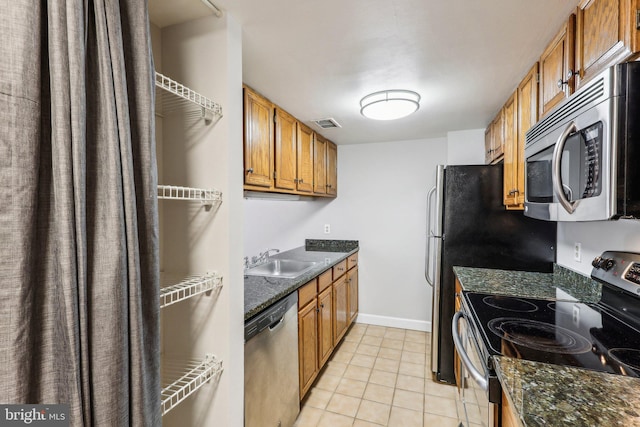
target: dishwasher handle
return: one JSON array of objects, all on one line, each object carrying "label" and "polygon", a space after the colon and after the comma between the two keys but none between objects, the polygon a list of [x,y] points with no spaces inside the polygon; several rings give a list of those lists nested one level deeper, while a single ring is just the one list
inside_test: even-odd
[{"label": "dishwasher handle", "polygon": [[461,318],[467,321],[464,312],[459,311],[454,314],[452,322],[452,334],[455,347],[463,364],[467,369],[474,380],[483,391],[488,391],[488,382],[484,375],[475,367],[466,352],[458,331],[458,323]]},{"label": "dishwasher handle", "polygon": [[277,320],[268,326],[268,330],[272,333],[276,332],[276,331],[282,327],[284,323],[285,315],[281,315],[283,316],[278,320]]}]

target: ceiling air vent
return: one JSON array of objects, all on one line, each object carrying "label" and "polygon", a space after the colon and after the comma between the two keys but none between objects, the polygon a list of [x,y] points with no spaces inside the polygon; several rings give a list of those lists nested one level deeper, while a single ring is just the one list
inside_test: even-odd
[{"label": "ceiling air vent", "polygon": [[332,118],[327,118],[325,119],[321,119],[312,121],[317,125],[317,126],[323,129],[338,128],[342,127],[340,126],[342,125],[338,124],[336,120]]}]

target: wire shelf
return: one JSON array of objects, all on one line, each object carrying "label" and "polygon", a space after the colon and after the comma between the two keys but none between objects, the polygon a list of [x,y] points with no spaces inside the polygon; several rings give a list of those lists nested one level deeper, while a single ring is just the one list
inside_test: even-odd
[{"label": "wire shelf", "polygon": [[163,89],[166,93],[157,93],[156,98],[162,109],[161,114],[168,114],[179,111],[188,113],[190,112],[198,114],[204,119],[206,124],[210,124],[214,118],[218,119],[222,117],[222,107],[217,103],[170,78],[156,71],[155,76],[155,83],[156,87]]},{"label": "wire shelf", "polygon": [[158,198],[161,199],[176,200],[195,201],[199,201],[204,204],[210,206],[216,203],[220,203],[222,200],[222,193],[215,189],[203,189],[197,188],[176,186],[158,185]]},{"label": "wire shelf", "polygon": [[184,362],[170,361],[163,361],[162,388],[161,395],[162,416],[167,413],[211,379],[220,375],[223,371],[222,362],[215,355],[207,354],[204,360],[196,360]]},{"label": "wire shelf", "polygon": [[222,287],[222,277],[215,272],[199,276],[192,276],[184,279],[178,283],[165,287],[160,290],[160,307],[162,308],[190,298],[200,294],[208,292]]}]

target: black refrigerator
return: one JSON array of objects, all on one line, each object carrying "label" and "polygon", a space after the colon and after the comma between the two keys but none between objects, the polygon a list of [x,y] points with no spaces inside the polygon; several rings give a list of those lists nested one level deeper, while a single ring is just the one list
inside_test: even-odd
[{"label": "black refrigerator", "polygon": [[503,165],[470,165],[466,166],[438,166],[436,172],[436,185],[427,195],[427,247],[425,259],[425,275],[428,283],[433,287],[431,364],[434,377],[437,381],[455,384],[454,369],[454,349],[451,326],[454,310],[455,278],[452,267],[457,266],[489,268],[509,270],[551,272],[555,261],[556,223],[528,218],[520,210],[506,210],[503,204]]}]

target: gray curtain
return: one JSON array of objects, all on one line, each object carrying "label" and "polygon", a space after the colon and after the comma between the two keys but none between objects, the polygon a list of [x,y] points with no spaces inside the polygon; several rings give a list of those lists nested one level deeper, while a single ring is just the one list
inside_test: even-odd
[{"label": "gray curtain", "polygon": [[46,1],[0,0],[0,403],[68,403],[72,426],[160,426],[159,333],[159,269],[154,126],[154,76],[146,2],[133,0],[52,0]]}]

